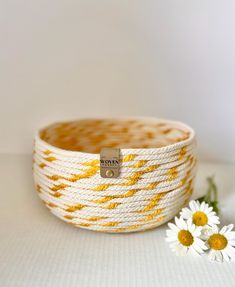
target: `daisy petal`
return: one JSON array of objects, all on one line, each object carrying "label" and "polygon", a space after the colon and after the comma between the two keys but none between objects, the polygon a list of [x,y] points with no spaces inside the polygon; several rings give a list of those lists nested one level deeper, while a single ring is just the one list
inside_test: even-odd
[{"label": "daisy petal", "polygon": [[218,262],[222,262],[223,260],[222,254],[221,251],[217,251],[215,254],[215,260]]},{"label": "daisy petal", "polygon": [[169,229],[167,230],[166,231],[167,236],[176,236],[177,234],[178,233],[170,229]]},{"label": "daisy petal", "polygon": [[[213,209],[213,207],[209,207],[205,210],[207,213],[211,213]],[[214,213],[215,213],[215,212],[214,211]]]},{"label": "daisy petal", "polygon": [[226,238],[230,240],[231,239],[235,239],[235,231],[231,231],[226,233]]},{"label": "daisy petal", "polygon": [[202,227],[196,227],[193,233],[193,235],[199,237],[201,235],[202,231]]},{"label": "daisy petal", "polygon": [[[188,229],[186,221],[181,218],[179,220],[181,225],[183,229],[187,230]],[[191,220],[190,218],[189,220]]]},{"label": "daisy petal", "polygon": [[227,232],[226,230],[225,234],[232,231],[232,230],[234,226],[233,224],[229,224],[227,227]]},{"label": "daisy petal", "polygon": [[233,240],[228,240],[229,245],[234,246],[235,246],[235,239],[231,239]]},{"label": "daisy petal", "polygon": [[189,251],[190,251],[191,254],[198,257],[200,255],[197,251],[194,246],[192,246]]},{"label": "daisy petal", "polygon": [[220,222],[218,217],[216,216],[210,216],[209,218],[211,223],[215,224],[219,224]]},{"label": "daisy petal", "polygon": [[180,216],[184,218],[185,219],[187,219],[191,217],[192,215],[192,211],[191,210],[187,208],[183,208],[181,212],[180,211]]},{"label": "daisy petal", "polygon": [[176,232],[180,231],[179,230],[179,229],[176,225],[172,223],[168,223],[168,227]]},{"label": "daisy petal", "polygon": [[228,245],[225,250],[226,250],[227,254],[232,258],[233,256],[235,259],[235,247],[233,247]]},{"label": "daisy petal", "polygon": [[177,237],[173,238],[175,237],[167,237],[164,239],[168,242],[172,242],[177,241]]},{"label": "daisy petal", "polygon": [[182,223],[180,219],[177,217],[175,217],[175,221],[176,225],[179,229],[183,229]]},{"label": "daisy petal", "polygon": [[229,224],[228,227],[228,231],[230,231],[234,228],[234,224]]},{"label": "daisy petal", "polygon": [[202,240],[198,238],[196,238],[195,241],[198,246],[200,246],[201,249],[206,250],[208,249],[203,240]]},{"label": "daisy petal", "polygon": [[185,255],[186,254],[184,248],[185,247],[180,244],[176,250],[175,250],[177,255],[180,256]]},{"label": "daisy petal", "polygon": [[195,212],[196,211],[198,207],[195,201],[193,200],[189,202],[189,206],[192,211]]},{"label": "daisy petal", "polygon": [[215,261],[215,259],[216,251],[212,250],[211,249],[208,255],[209,260],[214,261]]},{"label": "daisy petal", "polygon": [[184,256],[187,254],[188,248],[184,246],[183,247],[182,249],[181,247],[181,255]]},{"label": "daisy petal", "polygon": [[205,210],[205,202],[203,201],[200,206],[200,210],[203,211]]},{"label": "daisy petal", "polygon": [[225,226],[218,232],[223,235],[227,230],[227,226]]},{"label": "daisy petal", "polygon": [[200,254],[204,253],[204,252],[200,246],[194,243],[192,247],[193,248],[197,251],[196,252]]},{"label": "daisy petal", "polygon": [[175,251],[178,247],[180,244],[177,240],[176,242],[170,243],[170,245],[169,245],[172,251]]},{"label": "daisy petal", "polygon": [[223,260],[229,262],[227,261],[231,261],[230,260],[229,256],[228,256],[226,251],[224,250],[221,251],[223,258]]}]

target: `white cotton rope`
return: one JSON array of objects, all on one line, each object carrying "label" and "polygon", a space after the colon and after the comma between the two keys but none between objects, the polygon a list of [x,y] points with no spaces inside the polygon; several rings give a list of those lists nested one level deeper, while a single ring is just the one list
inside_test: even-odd
[{"label": "white cotton rope", "polygon": [[[108,119],[85,119],[69,122],[56,123],[41,129],[35,137],[33,170],[36,189],[40,197],[51,212],[61,219],[77,227],[104,232],[129,232],[140,231],[156,227],[168,221],[178,213],[181,208],[187,204],[193,191],[196,171],[196,152],[195,133],[190,127],[180,122],[151,118],[110,118]],[[116,178],[103,178],[100,174],[100,152],[102,148],[120,148],[120,175]]]}]

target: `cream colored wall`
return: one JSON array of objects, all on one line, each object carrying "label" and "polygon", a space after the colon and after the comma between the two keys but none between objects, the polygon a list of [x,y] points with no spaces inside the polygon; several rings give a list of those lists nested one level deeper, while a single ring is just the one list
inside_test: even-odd
[{"label": "cream colored wall", "polygon": [[0,152],[17,152],[30,153],[33,134],[37,128],[52,121],[87,116],[99,116],[140,115],[165,117],[184,121],[192,125],[198,133],[199,148],[201,157],[231,161],[235,161],[235,39],[234,35],[235,19],[235,2],[215,0],[183,1],[152,0],[120,1],[104,0],[94,1],[70,0],[34,1],[2,0],[0,6],[0,35],[1,39],[0,50]]}]

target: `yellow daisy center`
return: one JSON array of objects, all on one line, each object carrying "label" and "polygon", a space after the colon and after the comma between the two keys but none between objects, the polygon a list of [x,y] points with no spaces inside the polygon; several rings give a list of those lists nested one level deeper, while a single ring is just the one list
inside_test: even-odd
[{"label": "yellow daisy center", "polygon": [[209,237],[208,242],[209,246],[213,249],[216,250],[220,250],[224,249],[227,245],[228,243],[227,239],[224,235],[217,233],[218,234],[214,234]]},{"label": "yellow daisy center", "polygon": [[187,230],[180,230],[178,234],[178,239],[182,245],[187,246],[193,245],[192,244],[194,240],[192,234]]},{"label": "yellow daisy center", "polygon": [[193,215],[193,216],[192,220],[195,225],[198,226],[205,226],[208,222],[208,218],[206,214],[204,212],[200,211],[196,211]]}]

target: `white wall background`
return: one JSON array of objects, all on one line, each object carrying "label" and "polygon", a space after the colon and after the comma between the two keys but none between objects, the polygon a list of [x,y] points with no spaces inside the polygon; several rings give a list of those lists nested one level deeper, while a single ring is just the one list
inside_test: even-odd
[{"label": "white wall background", "polygon": [[207,159],[235,161],[235,0],[222,0],[173,1],[163,0],[137,0],[133,1],[121,0],[49,0],[0,0],[0,152],[30,153],[33,135],[37,128],[52,121],[88,116],[133,115],[159,116],[185,121],[197,130],[200,154]]}]

